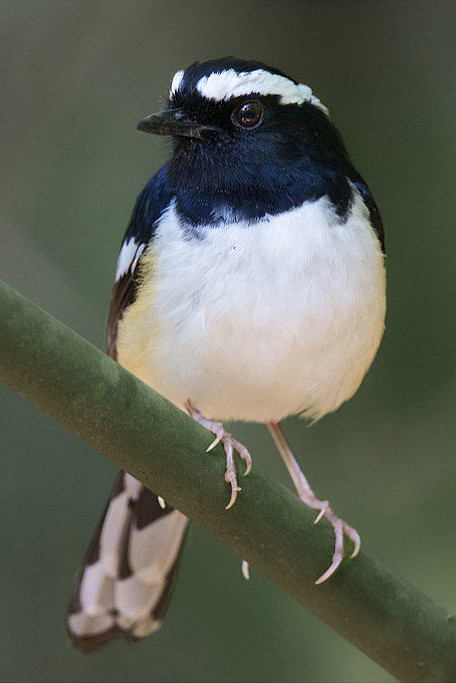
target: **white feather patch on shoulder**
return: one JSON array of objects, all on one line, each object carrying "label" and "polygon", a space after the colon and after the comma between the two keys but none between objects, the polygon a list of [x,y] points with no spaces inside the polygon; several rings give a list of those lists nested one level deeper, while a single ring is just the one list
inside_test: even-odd
[{"label": "white feather patch on shoulder", "polygon": [[130,271],[134,271],[138,262],[139,258],[145,247],[145,244],[139,244],[131,237],[124,241],[118,257],[116,268],[115,281],[119,280],[124,275]]},{"label": "white feather patch on shoulder", "polygon": [[197,84],[197,89],[201,95],[209,99],[220,101],[243,95],[253,94],[266,95],[279,95],[281,105],[294,104],[302,104],[307,101],[319,108],[328,116],[328,110],[313,93],[309,86],[302,84],[296,84],[291,80],[278,74],[273,74],[263,69],[259,69],[249,72],[238,72],[233,69],[228,69],[217,73],[213,73],[200,79]]}]

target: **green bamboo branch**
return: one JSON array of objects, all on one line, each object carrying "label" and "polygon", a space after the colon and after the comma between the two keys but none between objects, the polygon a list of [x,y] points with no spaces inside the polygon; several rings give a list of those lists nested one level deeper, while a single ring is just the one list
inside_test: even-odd
[{"label": "green bamboo branch", "polygon": [[326,522],[314,527],[314,515],[290,492],[261,473],[257,466],[242,483],[242,492],[232,510],[224,510],[228,491],[223,481],[224,457],[220,446],[208,457],[204,453],[212,437],[184,414],[70,329],[37,307],[0,281],[0,378],[8,385],[155,491],[241,556],[398,679],[405,681],[456,681],[456,623],[425,595],[378,562],[362,554],[351,562],[346,562],[336,576],[322,586],[315,586],[314,581],[325,569],[333,551],[333,532]]}]

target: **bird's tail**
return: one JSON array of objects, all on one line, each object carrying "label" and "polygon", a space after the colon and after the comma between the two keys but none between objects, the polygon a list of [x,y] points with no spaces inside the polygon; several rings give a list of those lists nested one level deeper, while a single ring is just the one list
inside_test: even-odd
[{"label": "bird's tail", "polygon": [[130,475],[120,471],[114,488],[89,549],[74,589],[69,609],[67,623],[69,634],[74,645],[85,651],[92,651],[112,639],[122,637],[133,640],[145,637],[159,628],[169,599],[188,520],[184,515],[166,504],[153,493]]}]

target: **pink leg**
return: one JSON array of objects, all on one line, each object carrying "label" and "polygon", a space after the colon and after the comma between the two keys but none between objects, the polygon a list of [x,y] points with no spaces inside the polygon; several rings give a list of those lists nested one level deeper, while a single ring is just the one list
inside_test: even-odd
[{"label": "pink leg", "polygon": [[354,558],[359,552],[361,544],[359,533],[334,514],[327,500],[322,501],[317,498],[311,488],[305,476],[301,470],[294,456],[279,424],[271,422],[268,426],[274,441],[286,465],[301,500],[310,507],[319,511],[315,523],[316,525],[325,516],[333,527],[335,535],[335,549],[330,567],[315,583],[320,584],[330,578],[338,568],[345,556],[344,539],[345,534],[353,543],[355,547],[350,558]]},{"label": "pink leg", "polygon": [[234,451],[238,452],[240,456],[246,463],[246,468],[243,476],[248,475],[251,470],[252,464],[252,460],[249,452],[245,446],[233,438],[224,428],[222,423],[210,420],[204,417],[196,407],[188,400],[185,406],[190,416],[196,421],[214,434],[215,438],[207,449],[207,453],[221,442],[225,451],[226,461],[225,481],[231,485],[231,497],[226,509],[230,508],[234,505],[238,492],[241,490],[237,482],[237,474],[234,459]]}]

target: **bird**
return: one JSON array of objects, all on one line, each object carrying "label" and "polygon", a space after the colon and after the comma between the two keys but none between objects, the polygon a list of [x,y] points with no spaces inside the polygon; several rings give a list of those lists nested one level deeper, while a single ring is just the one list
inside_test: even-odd
[{"label": "bird", "polygon": [[[248,473],[253,463],[248,448],[225,430],[224,421],[233,420],[266,424],[303,503],[316,510],[316,522],[325,517],[334,529],[335,545],[331,565],[316,583],[328,581],[344,560],[346,538],[353,544],[352,558],[360,549],[360,534],[336,515],[328,500],[319,500],[300,468],[279,422],[292,415],[315,421],[332,412],[356,393],[376,354],[385,328],[386,288],[383,222],[368,185],[354,168],[343,141],[326,108],[310,87],[259,61],[228,57],[195,63],[174,73],[165,110],[143,117],[136,127],[145,133],[170,137],[172,144],[170,158],[149,181],[137,199],[119,254],[107,325],[106,351],[112,358],[208,429],[213,439],[207,450],[221,442],[226,457],[225,479],[231,508],[240,492],[236,452]],[[116,637],[136,641],[159,629],[170,597],[188,522],[185,516],[130,475],[120,472],[75,584],[67,616],[67,629],[74,645],[88,653]]]}]

